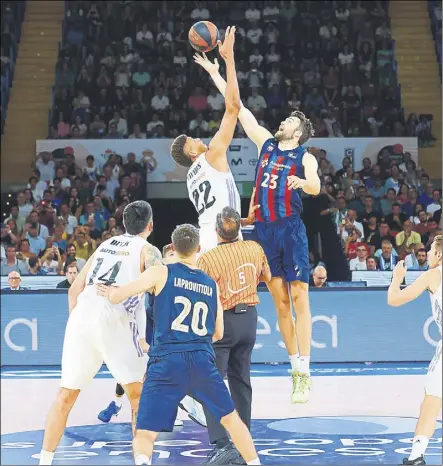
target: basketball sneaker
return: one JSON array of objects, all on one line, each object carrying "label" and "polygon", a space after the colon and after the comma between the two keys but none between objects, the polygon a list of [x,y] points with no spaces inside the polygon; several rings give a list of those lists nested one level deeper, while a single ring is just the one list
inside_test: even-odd
[{"label": "basketball sneaker", "polygon": [[311,377],[307,374],[294,371],[292,374],[292,394],[291,399],[292,403],[306,403],[309,399],[310,392],[311,386]]},{"label": "basketball sneaker", "polygon": [[181,420],[177,418],[176,418],[174,422],[174,427],[182,427],[184,424],[185,423]]},{"label": "basketball sneaker", "polygon": [[207,427],[206,418],[201,404],[189,396],[185,396],[179,405],[181,409],[188,413],[189,418],[199,425],[203,427]]},{"label": "basketball sneaker", "polygon": [[108,406],[108,407],[101,411],[98,415],[98,419],[104,423],[106,423],[110,422],[111,418],[118,415],[121,409],[121,405],[119,408],[113,400]]},{"label": "basketball sneaker", "polygon": [[406,458],[403,460],[403,465],[410,465],[415,466],[422,465],[426,465],[423,455],[413,460],[408,460],[410,459]]}]

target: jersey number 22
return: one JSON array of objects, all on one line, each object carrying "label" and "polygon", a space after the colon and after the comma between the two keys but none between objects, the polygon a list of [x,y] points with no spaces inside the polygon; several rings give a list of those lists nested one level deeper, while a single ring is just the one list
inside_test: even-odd
[{"label": "jersey number 22", "polygon": [[199,215],[202,215],[205,210],[209,208],[214,204],[216,200],[214,196],[209,200],[211,189],[211,185],[209,181],[204,181],[192,192],[193,202],[197,211]]}]

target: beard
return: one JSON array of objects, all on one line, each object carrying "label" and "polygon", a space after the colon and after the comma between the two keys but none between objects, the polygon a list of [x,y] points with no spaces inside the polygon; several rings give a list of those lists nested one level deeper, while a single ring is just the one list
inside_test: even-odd
[{"label": "beard", "polygon": [[279,142],[284,141],[289,141],[295,139],[295,132],[291,134],[287,131],[282,130],[278,129],[274,136]]}]

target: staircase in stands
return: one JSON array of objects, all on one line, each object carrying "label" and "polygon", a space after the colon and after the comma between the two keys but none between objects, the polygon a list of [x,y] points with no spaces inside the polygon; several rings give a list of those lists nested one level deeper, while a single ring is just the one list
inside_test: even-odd
[{"label": "staircase in stands", "polygon": [[37,139],[45,139],[48,134],[48,112],[52,103],[52,88],[55,77],[55,67],[58,55],[58,48],[62,35],[62,24],[64,16],[64,1],[27,1],[25,17],[22,28],[22,35],[18,52],[4,132],[1,147],[1,183],[10,186],[24,183],[29,176],[31,164],[35,159],[35,144]]},{"label": "staircase in stands", "polygon": [[398,76],[401,87],[402,103],[406,117],[411,113],[433,115],[433,134],[437,139],[434,147],[424,148],[419,148],[419,163],[432,178],[441,178],[442,160],[441,142],[442,138],[442,118],[441,83],[426,1],[422,0],[390,0],[390,13],[392,33],[395,44],[395,56],[398,66]]}]

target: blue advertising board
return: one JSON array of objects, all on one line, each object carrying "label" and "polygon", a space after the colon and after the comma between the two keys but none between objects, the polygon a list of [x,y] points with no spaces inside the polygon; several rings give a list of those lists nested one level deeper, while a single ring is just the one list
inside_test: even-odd
[{"label": "blue advertising board", "polygon": [[[387,361],[430,361],[440,336],[438,329],[432,318],[429,295],[424,294],[414,302],[399,308],[389,307],[386,302],[387,289],[342,289],[332,288],[311,291],[310,297],[313,328],[311,361],[316,362],[364,362]],[[60,365],[65,327],[68,316],[67,296],[66,291],[46,291],[11,292],[1,293],[1,365]],[[253,355],[253,362],[288,362],[288,357],[279,331],[275,309],[270,294],[264,290],[260,295],[261,302],[258,306],[257,342]]]}]

